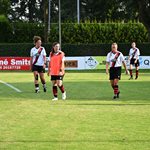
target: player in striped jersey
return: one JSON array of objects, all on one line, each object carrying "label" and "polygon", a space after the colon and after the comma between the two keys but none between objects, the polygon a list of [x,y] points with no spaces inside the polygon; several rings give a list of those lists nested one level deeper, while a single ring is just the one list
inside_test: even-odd
[{"label": "player in striped jersey", "polygon": [[136,75],[135,79],[139,78],[138,77],[139,71],[139,64],[140,66],[139,60],[140,52],[138,48],[136,47],[136,43],[134,42],[133,41],[131,45],[132,47],[129,52],[130,67],[130,71],[129,69],[130,73],[130,77],[129,80],[133,79],[132,67],[134,64],[136,71]]},{"label": "player in striped jersey", "polygon": [[46,91],[46,82],[44,76],[46,64],[46,53],[45,48],[41,46],[42,42],[41,41],[41,37],[39,36],[34,36],[34,38],[33,38],[35,46],[31,49],[30,56],[31,56],[31,60],[30,62],[32,71],[34,75],[35,92],[36,93],[40,92],[39,91],[38,75],[39,76],[40,76],[41,81],[43,85],[43,89],[45,93]]},{"label": "player in striped jersey", "polygon": [[[113,43],[111,46],[111,53],[110,51],[107,55],[106,62],[106,74],[110,73],[109,74],[109,77],[110,83],[112,87],[114,92],[114,96],[113,99],[119,98],[119,94],[120,94],[118,83],[121,78],[121,69],[122,63],[126,71],[127,74],[128,72],[128,71],[125,63],[123,54],[119,51],[118,50],[117,51],[118,47],[117,43]],[[110,65],[110,70],[109,68]]]},{"label": "player in striped jersey", "polygon": [[54,98],[51,100],[58,100],[58,93],[57,88],[58,86],[62,93],[62,99],[65,100],[66,98],[66,92],[64,88],[63,81],[63,79],[65,72],[64,59],[65,61],[64,51],[63,53],[60,49],[60,44],[58,42],[54,42],[56,43],[53,43],[52,47],[52,51],[50,52],[49,61],[50,59],[48,70],[48,76],[51,75],[51,79],[53,87],[51,88],[53,88],[53,92]]}]

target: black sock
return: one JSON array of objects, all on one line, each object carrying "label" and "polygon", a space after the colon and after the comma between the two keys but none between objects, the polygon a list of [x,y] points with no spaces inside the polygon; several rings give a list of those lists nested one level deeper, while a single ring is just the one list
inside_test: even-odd
[{"label": "black sock", "polygon": [[39,84],[35,84],[35,89],[38,90],[39,90]]}]

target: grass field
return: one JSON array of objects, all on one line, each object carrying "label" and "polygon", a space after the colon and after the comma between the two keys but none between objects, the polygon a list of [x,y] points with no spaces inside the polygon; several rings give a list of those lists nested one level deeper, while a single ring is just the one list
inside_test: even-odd
[{"label": "grass field", "polygon": [[[127,76],[123,74],[119,85],[121,92],[120,99],[117,101],[112,100],[113,92],[109,84],[108,77],[104,73],[92,72],[85,73],[77,72],[70,72],[66,74],[64,81],[67,92],[67,100],[65,101],[60,100],[55,102],[52,102],[51,84],[48,77],[46,77],[48,90],[47,93],[40,92],[38,95],[34,93],[33,77],[31,73],[0,72],[0,80],[7,82],[23,92],[19,93],[4,84],[0,83],[0,150],[69,150],[150,150],[150,73],[141,73],[139,78],[136,82],[135,80],[129,81]],[[61,98],[61,94],[59,91],[59,98]]]}]

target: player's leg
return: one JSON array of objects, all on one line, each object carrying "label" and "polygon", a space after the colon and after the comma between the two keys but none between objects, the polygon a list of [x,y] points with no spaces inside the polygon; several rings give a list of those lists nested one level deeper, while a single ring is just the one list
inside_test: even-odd
[{"label": "player's leg", "polygon": [[114,81],[112,80],[110,80],[111,87],[114,89]]},{"label": "player's leg", "polygon": [[113,84],[114,94],[114,98],[113,96],[114,99],[119,98],[120,91],[119,90],[119,85],[118,87],[119,78],[118,80],[117,78],[113,80]]},{"label": "player's leg", "polygon": [[130,68],[129,73],[130,71],[130,76],[129,80],[133,79],[133,75],[132,68],[132,63],[131,65],[132,61],[130,64]]},{"label": "player's leg", "polygon": [[139,75],[139,60],[135,65],[136,71],[136,75],[135,79],[137,79]]},{"label": "player's leg", "polygon": [[35,93],[38,93],[39,92],[39,88],[38,77],[38,71],[34,71],[33,73],[34,75],[34,79],[35,89]]},{"label": "player's leg", "polygon": [[58,100],[58,95],[57,84],[56,80],[53,79],[53,77],[51,77],[52,85],[52,89],[54,98],[52,99],[53,101]]},{"label": "player's leg", "polygon": [[43,86],[43,91],[46,92],[46,82],[44,77],[44,73],[42,72],[39,73],[41,81],[41,82]]},{"label": "player's leg", "polygon": [[62,99],[65,100],[66,98],[66,92],[64,87],[62,78],[61,77],[58,81],[57,79],[57,85],[61,91],[62,93]]}]

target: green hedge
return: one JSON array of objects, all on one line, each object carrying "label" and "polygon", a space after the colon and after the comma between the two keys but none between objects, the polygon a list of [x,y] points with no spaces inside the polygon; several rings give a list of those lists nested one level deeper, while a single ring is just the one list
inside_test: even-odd
[{"label": "green hedge", "polygon": [[[62,23],[62,43],[76,44],[85,43],[83,44],[96,43],[94,44],[103,43],[110,43],[114,42],[121,43],[128,43],[132,41],[135,41],[139,43],[148,42],[148,33],[146,29],[142,23],[134,23],[131,22],[127,23],[83,23],[79,24],[71,23]],[[23,23],[13,23],[10,25],[8,21],[2,21],[0,18],[0,33],[3,37],[4,38],[0,38],[0,42],[19,43],[31,43],[34,35],[38,35],[42,37],[44,42],[44,25],[39,23],[35,24]],[[59,38],[58,25],[59,24],[51,24],[51,29],[49,38],[51,43],[55,41],[59,41],[58,36]]]},{"label": "green hedge", "polygon": [[10,38],[12,38],[12,29],[10,24],[8,20],[5,16],[1,15],[0,16],[0,42],[9,42]]},{"label": "green hedge", "polygon": [[[65,52],[66,56],[106,56],[107,54],[111,49],[111,44],[63,44],[62,46],[62,50]],[[33,46],[35,46],[31,43],[20,43],[16,44],[0,44],[0,51],[1,57],[4,56],[25,56],[29,57],[30,55],[30,51]],[[137,44],[137,47],[140,49],[141,55],[146,56],[150,56],[150,43],[147,43],[143,44]],[[119,51],[121,51],[124,55],[128,55],[130,47],[131,47],[130,44],[119,44]],[[43,45],[45,48],[48,56],[51,50],[51,44],[43,44]]]},{"label": "green hedge", "polygon": [[21,23],[20,22],[11,24],[12,25],[13,33],[13,39],[12,37],[10,42],[13,43],[31,43],[33,39],[34,34],[35,35],[38,35],[42,37],[43,40],[44,38],[44,28],[43,24],[37,24]]}]

